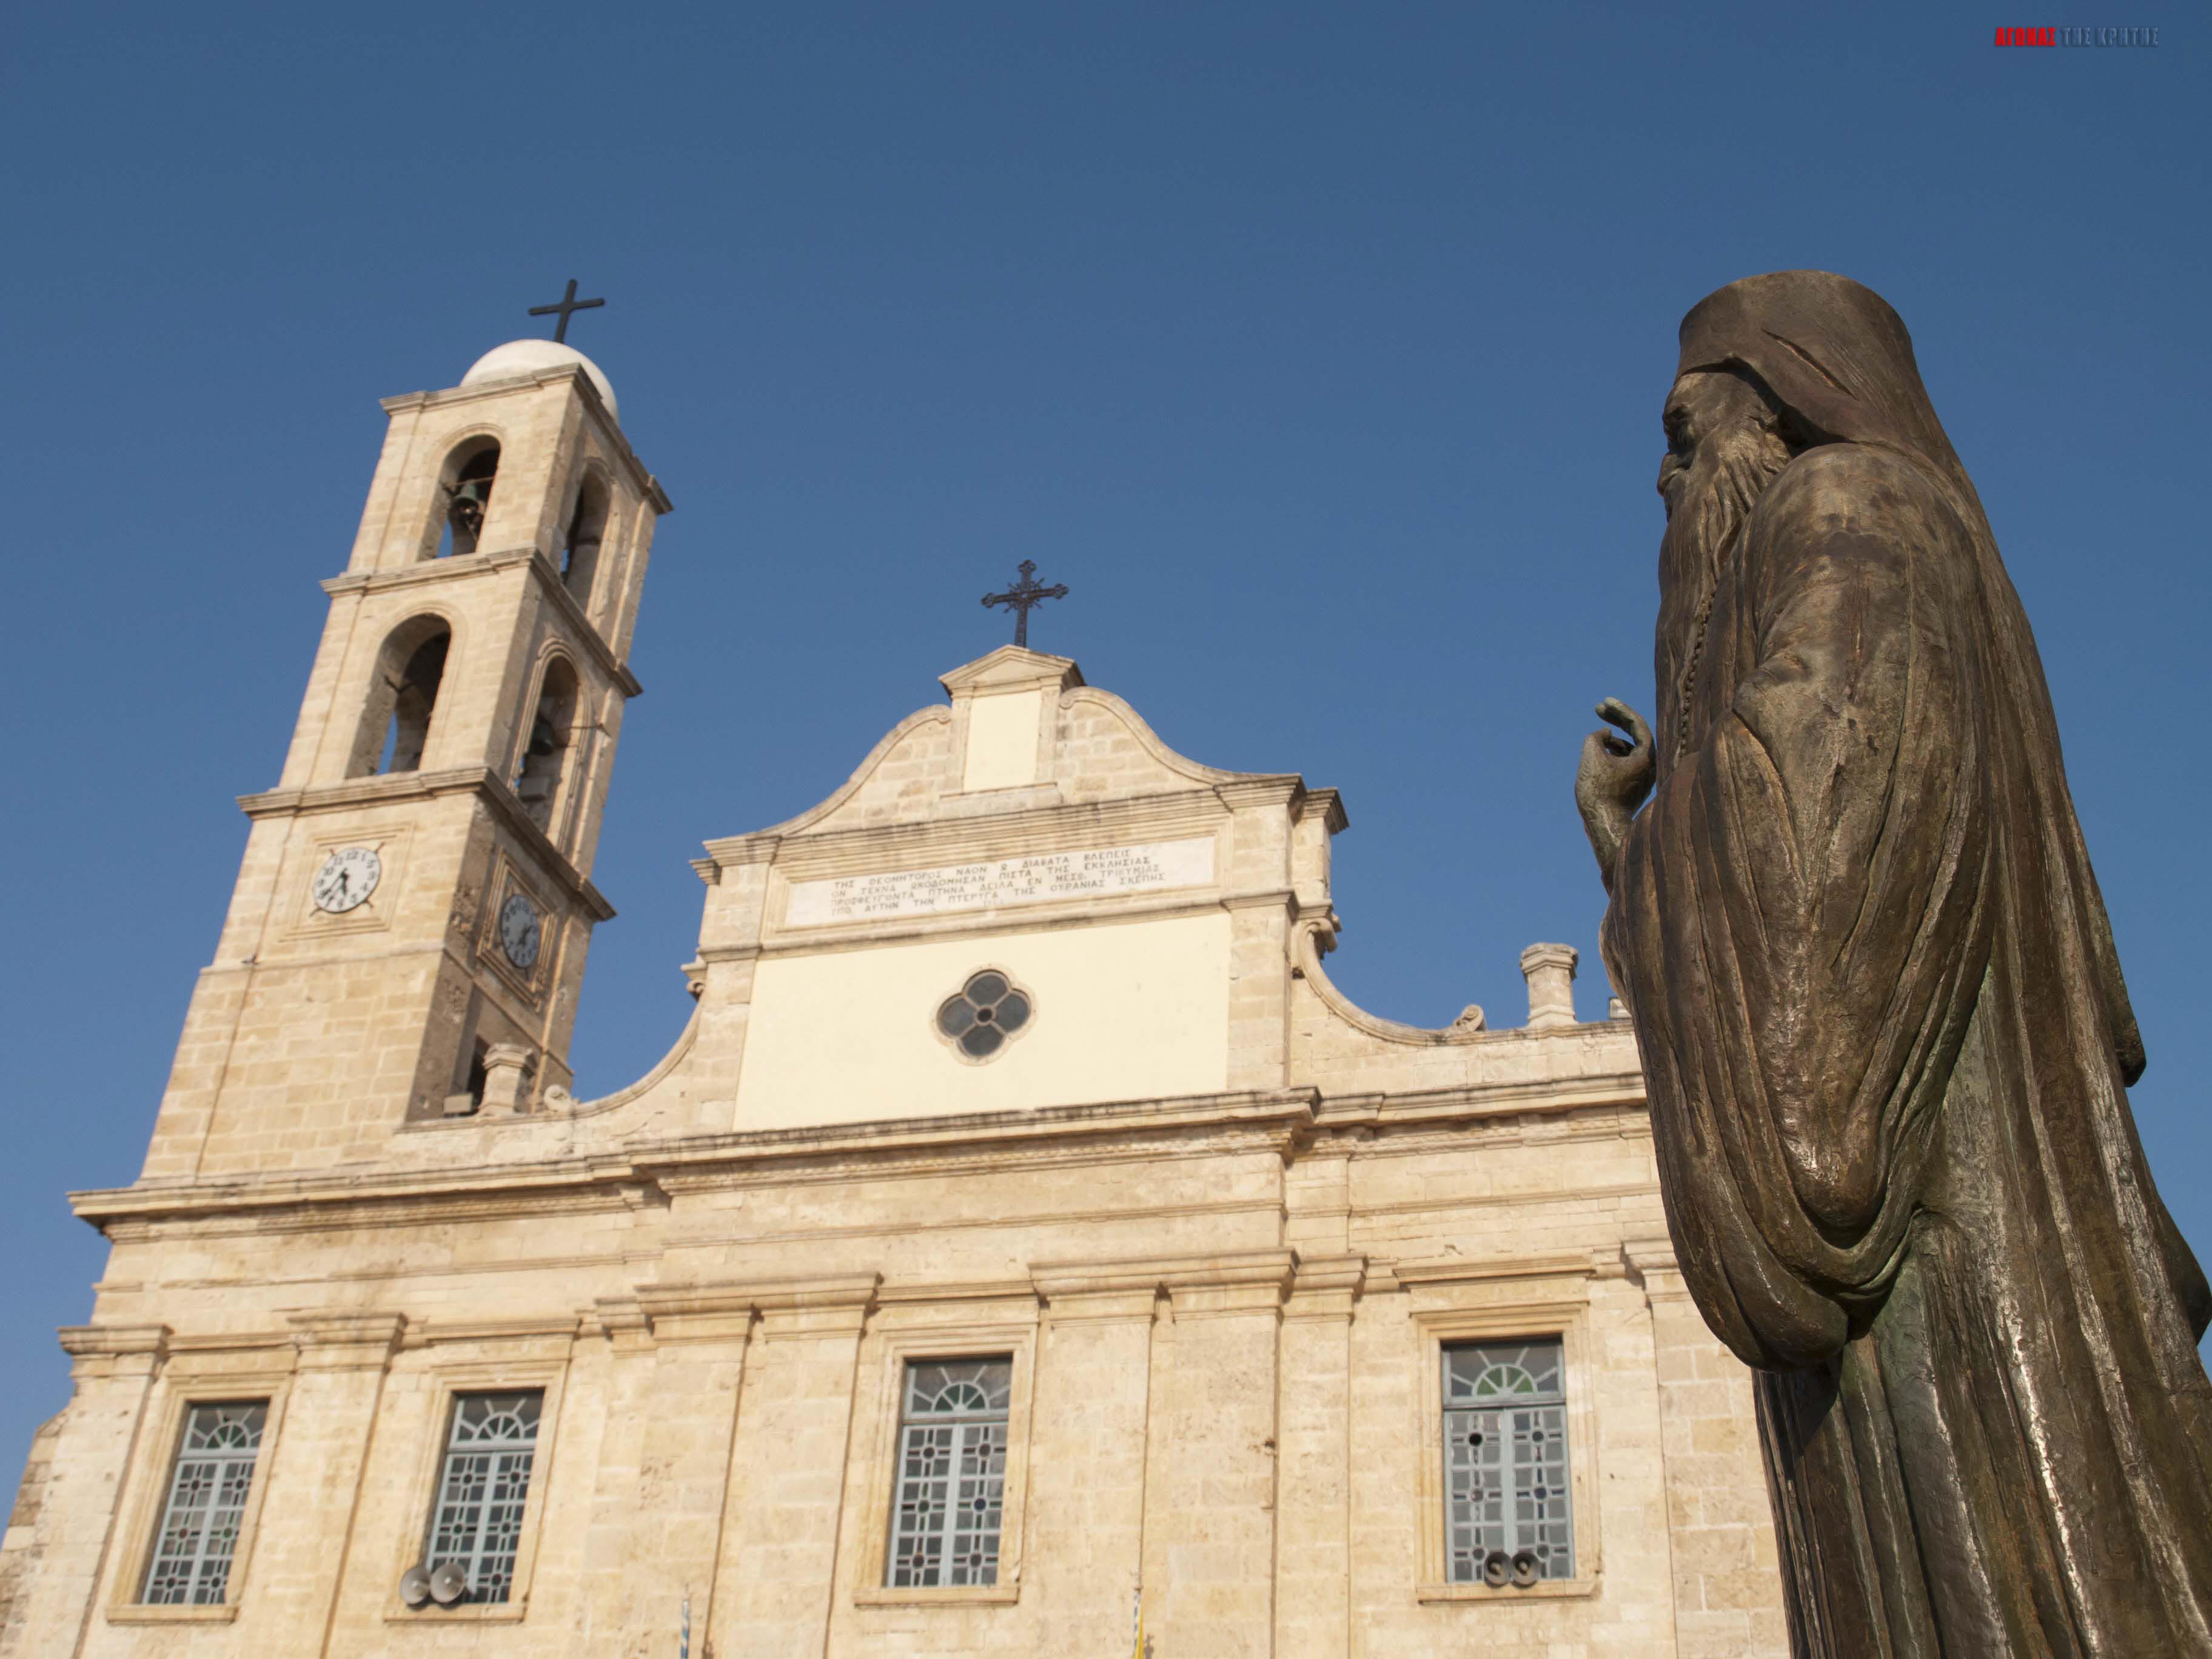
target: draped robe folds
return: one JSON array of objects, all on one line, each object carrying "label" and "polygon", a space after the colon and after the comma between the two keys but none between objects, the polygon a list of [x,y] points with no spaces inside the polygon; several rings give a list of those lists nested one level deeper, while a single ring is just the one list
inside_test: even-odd
[{"label": "draped robe folds", "polygon": [[1607,961],[1635,1017],[1671,1233],[1700,1310],[1755,1377],[1795,1647],[1807,1659],[2212,1655],[2212,1400],[2195,1346],[2210,1311],[2203,1278],[2156,1194],[2125,1097],[2142,1053],[2064,779],[2051,706],[2026,620],[1955,458],[1894,442],[1825,441],[1802,451],[1762,495],[1721,562],[1705,621],[1661,641],[1657,782],[1620,849],[1604,933]]}]

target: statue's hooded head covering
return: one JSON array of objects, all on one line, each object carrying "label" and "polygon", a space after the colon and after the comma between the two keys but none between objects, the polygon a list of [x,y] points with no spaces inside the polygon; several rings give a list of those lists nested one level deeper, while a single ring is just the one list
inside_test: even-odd
[{"label": "statue's hooded head covering", "polygon": [[1677,375],[1701,370],[1747,370],[1762,382],[1794,422],[1800,442],[1863,444],[1899,452],[1930,468],[1954,495],[1954,502],[1974,543],[2008,683],[2008,702],[2045,758],[2034,780],[2046,823],[2054,831],[2083,915],[2124,1079],[2131,1083],[2144,1067],[2143,1048],[2061,763],[2057,722],[2033,635],[1974,487],[1942,427],[1921,379],[1908,331],[1893,309],[1874,291],[1839,274],[1792,270],[1742,278],[1712,292],[1688,311],[1680,325]]},{"label": "statue's hooded head covering", "polygon": [[1678,375],[1701,370],[1741,368],[1757,375],[1813,443],[1858,442],[1899,450],[1934,465],[1980,517],[1979,501],[1933,410],[1919,374],[1909,334],[1899,316],[1877,294],[1849,278],[1820,270],[1791,270],[1747,277],[1711,293],[1687,313],[1680,326]]}]

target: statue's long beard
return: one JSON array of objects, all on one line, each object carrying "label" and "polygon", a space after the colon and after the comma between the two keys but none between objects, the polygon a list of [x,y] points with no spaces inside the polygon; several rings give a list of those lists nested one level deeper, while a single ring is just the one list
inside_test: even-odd
[{"label": "statue's long beard", "polygon": [[1710,481],[1671,511],[1662,543],[1660,567],[1661,594],[1655,664],[1659,699],[1658,750],[1663,764],[1672,760],[1686,740],[1686,708],[1703,659],[1705,629],[1725,556],[1733,546],[1757,501],[1791,459],[1786,448],[1774,441],[1733,444],[1717,457]]}]

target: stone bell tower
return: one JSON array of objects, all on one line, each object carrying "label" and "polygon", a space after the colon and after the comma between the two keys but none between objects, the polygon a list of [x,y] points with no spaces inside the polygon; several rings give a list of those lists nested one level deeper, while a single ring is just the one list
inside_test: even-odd
[{"label": "stone bell tower", "polygon": [[451,389],[387,399],[391,422],[348,567],[324,583],[331,610],[277,785],[240,799],[252,827],[216,957],[199,977],[144,1170],[147,1180],[191,1180],[322,1166],[384,1154],[395,1131],[483,1113],[528,1112],[570,1076],[565,1057],[592,928],[614,912],[588,878],[625,702],[641,689],[625,664],[657,518],[671,503],[623,438],[610,383],[593,363],[565,343],[522,339],[488,353]]}]

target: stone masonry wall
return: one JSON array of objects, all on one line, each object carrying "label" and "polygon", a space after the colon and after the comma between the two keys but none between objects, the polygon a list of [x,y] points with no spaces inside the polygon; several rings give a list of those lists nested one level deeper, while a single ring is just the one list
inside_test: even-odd
[{"label": "stone masonry wall", "polygon": [[[1085,1133],[1080,1115],[945,1151],[883,1145],[793,1159],[788,1144],[538,1200],[426,1193],[270,1216],[124,1226],[96,1316],[43,1505],[18,1518],[8,1553],[39,1564],[0,1643],[0,1656],[401,1656],[600,1659],[665,1650],[688,1592],[698,1655],[775,1656],[1121,1654],[1138,1588],[1157,1656],[1460,1655],[1778,1657],[1785,1650],[1744,1374],[1696,1322],[1665,1255],[1648,1137],[1633,1107],[1541,1111],[1320,1103],[1292,1092],[1189,1125],[1169,1102]],[[1526,1595],[1436,1583],[1433,1411],[1423,1395],[1440,1340],[1471,1329],[1566,1339],[1585,1557],[1575,1583]],[[1017,1422],[998,1586],[898,1595],[882,1588],[899,1365],[911,1354],[1013,1353]],[[420,1551],[443,1411],[456,1388],[544,1386],[548,1390],[517,1604],[415,1613],[396,1601],[397,1575]],[[130,1604],[180,1404],[258,1376],[280,1400],[232,1605],[150,1620]]]}]

